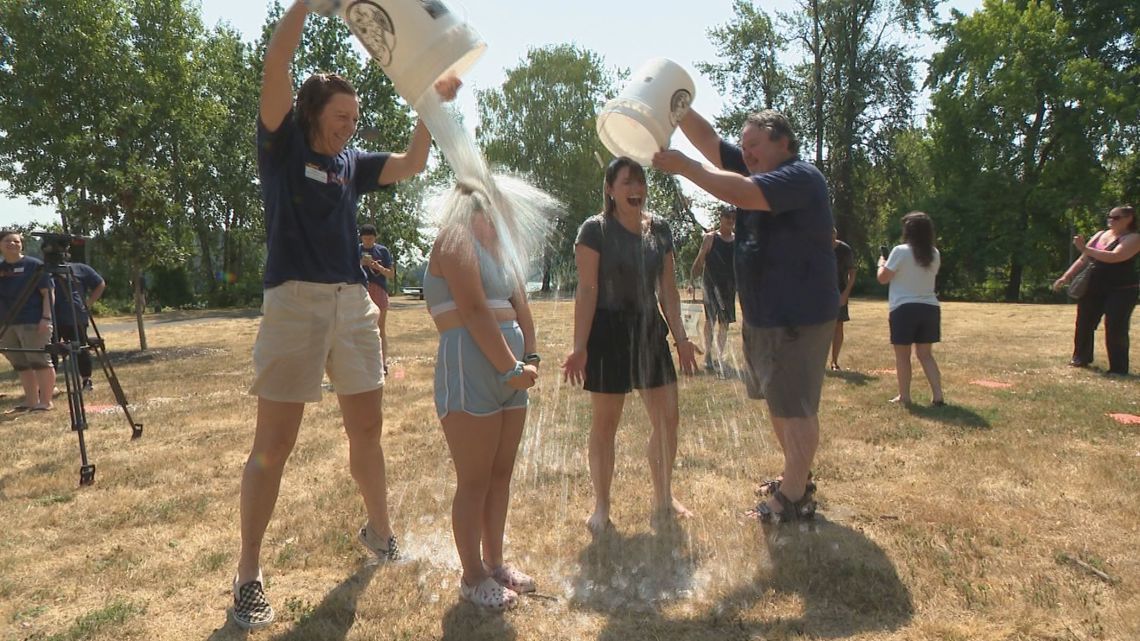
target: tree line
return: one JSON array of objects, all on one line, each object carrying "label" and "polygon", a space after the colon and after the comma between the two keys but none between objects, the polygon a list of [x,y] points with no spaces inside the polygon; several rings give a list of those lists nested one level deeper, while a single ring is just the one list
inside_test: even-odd
[{"label": "tree line", "polygon": [[[839,234],[857,250],[867,280],[879,245],[897,240],[900,215],[919,208],[935,217],[943,256],[942,295],[976,299],[1033,300],[1047,298],[1047,285],[1072,257],[1068,237],[1097,228],[1110,205],[1140,199],[1140,44],[1140,9],[1125,0],[987,0],[979,12],[937,20],[937,0],[800,0],[795,12],[771,13],[759,3],[736,0],[730,17],[707,34],[718,55],[695,70],[709,77],[732,108],[714,116],[724,136],[734,138],[747,111],[773,107],[791,115],[803,140],[802,153],[828,176]],[[0,176],[12,193],[55,208],[67,232],[93,236],[101,271],[113,273],[111,294],[130,300],[141,315],[148,279],[165,304],[245,304],[259,297],[264,237],[253,144],[262,55],[282,6],[274,1],[260,36],[250,43],[228,25],[205,26],[197,4],[186,0],[0,0]],[[508,71],[503,86],[478,92],[477,139],[492,164],[523,174],[564,201],[567,211],[550,240],[540,268],[544,288],[573,287],[573,238],[579,223],[601,207],[602,164],[608,157],[593,129],[599,107],[619,91],[629,71],[611,67],[599,53],[566,44],[532,49]],[[342,73],[359,90],[362,106],[360,148],[403,150],[415,119],[376,64],[359,54],[346,27],[338,20],[310,19],[293,70],[297,82],[316,70]],[[360,209],[361,222],[371,222],[404,264],[424,253],[430,240],[419,201],[424,190],[449,179],[445,166],[420,179],[366,197]],[[679,266],[692,263],[701,230],[690,201],[671,178],[650,171],[650,203],[675,228]],[[914,42],[925,33],[941,48],[924,62],[914,55]]]}]

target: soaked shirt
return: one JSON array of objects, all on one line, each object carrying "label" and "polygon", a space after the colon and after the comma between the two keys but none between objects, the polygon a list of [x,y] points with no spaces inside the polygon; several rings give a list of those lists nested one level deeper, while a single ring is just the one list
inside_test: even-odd
[{"label": "soaked shirt", "polygon": [[664,220],[650,213],[650,226],[642,235],[629,231],[614,217],[599,214],[586,219],[579,228],[575,244],[581,244],[599,253],[597,309],[617,311],[649,312],[657,309],[656,285],[663,271],[665,256],[675,250],[670,228]]}]

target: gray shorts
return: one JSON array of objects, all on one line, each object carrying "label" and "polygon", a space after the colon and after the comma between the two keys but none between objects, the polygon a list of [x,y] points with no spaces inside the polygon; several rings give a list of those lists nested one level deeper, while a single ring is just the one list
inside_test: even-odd
[{"label": "gray shorts", "polygon": [[[526,409],[528,402],[528,391],[516,390],[500,381],[500,373],[484,355],[475,340],[464,326],[441,332],[437,355],[434,382],[434,398],[437,414],[441,418],[452,412],[462,412],[475,416],[490,416],[509,409]],[[500,330],[516,359],[522,359],[525,342],[517,321],[499,322]]]},{"label": "gray shorts", "polygon": [[50,333],[40,331],[38,322],[31,324],[11,324],[0,341],[0,347],[8,349],[18,349],[41,350],[34,352],[4,352],[5,355],[15,371],[37,370],[51,367],[50,355],[44,348],[50,340]]},{"label": "gray shorts", "polygon": [[835,320],[819,324],[797,327],[762,328],[744,324],[742,328],[745,362],[745,380],[748,396],[753,399],[766,399],[772,416],[782,418],[800,418],[817,416],[825,367],[835,328]]}]

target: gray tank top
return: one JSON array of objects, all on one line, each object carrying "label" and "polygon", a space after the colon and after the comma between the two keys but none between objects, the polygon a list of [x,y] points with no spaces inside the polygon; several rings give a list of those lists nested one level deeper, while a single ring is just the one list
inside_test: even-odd
[{"label": "gray tank top", "polygon": [[[511,284],[506,271],[478,241],[474,240],[481,278],[481,282],[489,305],[492,309],[511,307],[509,300],[516,290]],[[425,301],[433,316],[455,309],[454,298],[445,279],[430,272],[430,262],[423,275],[423,292]]]}]

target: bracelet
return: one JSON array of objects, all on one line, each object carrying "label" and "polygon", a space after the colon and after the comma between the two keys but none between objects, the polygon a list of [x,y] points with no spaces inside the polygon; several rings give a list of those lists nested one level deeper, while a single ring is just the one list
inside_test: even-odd
[{"label": "bracelet", "polygon": [[526,364],[531,364],[538,365],[541,361],[541,356],[537,353],[529,353],[523,356],[522,361]]},{"label": "bracelet", "polygon": [[499,375],[499,379],[501,383],[505,383],[515,377],[519,376],[523,373],[525,364],[521,361],[516,361],[515,366],[510,370]]},{"label": "bracelet", "polygon": [[692,342],[690,340],[687,336],[681,339],[677,340],[674,341],[675,348],[676,347],[680,347],[678,346],[682,343]]},{"label": "bracelet", "polygon": [[49,322],[51,321],[51,317],[50,317],[44,316],[46,317],[41,317],[41,320],[49,321]]}]

